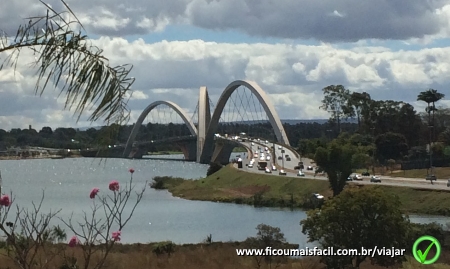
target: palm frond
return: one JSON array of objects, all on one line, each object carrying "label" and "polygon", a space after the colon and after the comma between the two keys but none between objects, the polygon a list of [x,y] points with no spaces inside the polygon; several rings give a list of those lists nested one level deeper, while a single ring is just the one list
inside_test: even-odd
[{"label": "palm frond", "polygon": [[37,81],[35,85],[35,93],[41,95],[50,84],[61,89],[60,95],[64,93],[66,98],[64,109],[75,109],[74,115],[78,115],[77,122],[85,110],[94,110],[88,119],[93,122],[102,119],[108,123],[114,122],[118,123],[128,119],[129,111],[127,107],[126,93],[132,90],[130,88],[135,79],[128,77],[133,65],[124,65],[111,67],[107,58],[102,55],[102,50],[90,44],[87,36],[82,33],[83,26],[66,3],[61,0],[67,11],[59,12],[40,0],[47,9],[47,15],[28,18],[28,23],[20,26],[13,40],[7,33],[1,33],[0,38],[0,58],[4,52],[7,56],[1,62],[0,70],[7,65],[16,69],[19,58],[23,49],[31,49],[35,57],[34,65],[37,69]]}]

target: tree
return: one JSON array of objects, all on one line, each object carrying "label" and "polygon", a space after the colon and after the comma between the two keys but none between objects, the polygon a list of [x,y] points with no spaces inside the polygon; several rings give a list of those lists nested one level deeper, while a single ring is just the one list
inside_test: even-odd
[{"label": "tree", "polygon": [[441,133],[439,137],[439,141],[443,142],[446,145],[450,145],[450,127],[447,127],[447,129]]},{"label": "tree", "polygon": [[[282,233],[280,228],[264,224],[259,224],[256,228],[258,231],[256,237],[250,237],[246,239],[244,243],[248,244],[250,248],[263,249],[284,249],[287,247],[287,243],[283,233]],[[263,258],[270,269],[273,263],[275,262],[275,268],[277,268],[281,262],[286,259],[281,255],[262,255],[258,256],[254,256],[257,268],[261,268]]]},{"label": "tree", "polygon": [[[437,92],[438,91],[433,89],[429,89],[426,91],[420,92],[418,96],[417,97],[417,101],[422,101],[427,103],[426,111],[428,114],[428,119],[429,141],[429,155],[431,174],[432,172],[432,143],[434,139],[435,134],[434,125],[434,115],[436,110],[435,103],[445,97],[445,95],[441,93]],[[432,114],[432,119],[431,117]]]},{"label": "tree", "polygon": [[322,168],[328,176],[329,183],[334,195],[335,196],[342,192],[347,182],[347,178],[349,177],[352,172],[352,157],[354,152],[352,148],[347,144],[339,144],[338,140],[333,140],[327,148],[321,147],[318,148],[314,157],[316,164]]},{"label": "tree", "polygon": [[[21,52],[26,48],[31,50],[35,56],[34,66],[37,70],[37,80],[35,86],[35,93],[42,95],[49,83],[54,85],[48,87],[60,88],[66,96],[65,108],[74,108],[79,120],[85,109],[93,110],[88,120],[93,121],[104,119],[106,123],[115,122],[121,122],[128,118],[126,98],[134,79],[127,77],[133,66],[127,65],[111,67],[107,58],[102,55],[102,50],[89,44],[87,36],[76,28],[84,30],[82,25],[66,3],[62,0],[61,1],[67,10],[66,12],[57,12],[49,5],[39,0],[47,9],[46,15],[28,18],[28,23],[20,26],[14,39],[9,33],[0,32],[0,55],[5,55],[3,62],[0,66],[0,71],[4,67],[10,67],[15,69],[20,58]],[[67,20],[68,15],[76,19]]]},{"label": "tree", "polygon": [[323,93],[324,93],[324,97],[322,101],[322,106],[319,107],[331,113],[330,120],[337,122],[338,133],[342,132],[341,131],[341,118],[347,118],[353,114],[352,109],[348,104],[350,99],[350,91],[346,89],[341,85],[331,85],[322,89]]},{"label": "tree", "polygon": [[364,168],[368,169],[371,163],[372,159],[368,154],[364,153],[357,153],[352,156],[352,167],[357,169]]},{"label": "tree", "polygon": [[348,106],[352,108],[350,111],[356,116],[358,124],[358,129],[362,128],[361,127],[361,122],[362,112],[363,110],[368,108],[371,98],[370,94],[369,94],[365,92],[361,93],[357,92],[353,92],[350,96],[349,102]]},{"label": "tree", "polygon": [[[339,195],[325,202],[321,209],[307,212],[307,219],[301,221],[302,232],[308,235],[310,242],[318,241],[322,248],[334,247],[336,252],[337,245],[340,249],[373,249],[377,246],[382,246],[388,248],[404,248],[408,242],[409,220],[400,212],[401,205],[398,197],[389,194],[376,187],[368,187],[360,188],[356,187],[347,189]],[[401,256],[393,257],[365,254],[361,255],[339,256],[323,256],[322,260],[328,267],[337,269],[346,268],[359,268],[360,264],[368,258],[374,263],[386,267],[400,261]]]},{"label": "tree", "polygon": [[377,151],[377,156],[381,162],[390,159],[396,160],[400,159],[408,153],[408,147],[406,139],[402,134],[389,132],[380,135],[375,139],[375,143]]}]

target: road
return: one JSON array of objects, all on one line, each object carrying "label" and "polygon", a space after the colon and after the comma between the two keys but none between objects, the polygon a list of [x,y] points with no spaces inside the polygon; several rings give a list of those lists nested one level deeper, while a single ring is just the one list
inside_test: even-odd
[{"label": "road", "polygon": [[[254,142],[253,146],[251,141],[246,141],[241,143],[255,152],[258,146],[262,148],[267,147],[271,150],[271,146],[274,144],[275,162],[279,168],[283,166],[287,176],[280,176],[278,171],[272,171],[271,175],[277,175],[281,177],[294,177],[299,179],[306,178],[320,180],[328,180],[328,178],[323,176],[318,175],[314,177],[314,173],[309,171],[304,170],[305,174],[305,177],[301,177],[297,176],[297,172],[294,168],[300,160],[292,150],[283,147],[279,148],[279,145],[270,143],[266,144],[263,142]],[[370,182],[370,177],[364,177],[362,181],[355,181],[349,182],[349,184],[366,185],[376,185],[395,186],[415,188],[437,190],[443,190],[450,191],[446,180],[439,180],[432,185],[424,179],[399,177],[381,176],[382,183],[374,183]],[[247,168],[251,158],[245,158],[243,161],[243,170],[253,173],[265,173],[265,170],[257,170],[257,159],[253,168]],[[312,159],[302,158],[305,168],[310,165],[314,167]],[[283,155],[283,160],[278,160],[278,156],[282,155],[282,150],[284,150],[284,155],[288,154],[292,161],[286,161]],[[274,160],[273,159],[267,163],[271,166]]]}]

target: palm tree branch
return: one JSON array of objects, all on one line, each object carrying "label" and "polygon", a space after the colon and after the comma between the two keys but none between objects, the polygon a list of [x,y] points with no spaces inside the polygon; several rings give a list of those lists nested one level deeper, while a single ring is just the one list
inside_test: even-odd
[{"label": "palm tree branch", "polygon": [[[9,54],[3,61],[0,67],[0,72],[5,65],[9,65],[16,71],[20,56],[23,48],[30,49],[35,57],[33,66],[37,68],[37,81],[35,85],[35,94],[42,95],[49,84],[60,88],[59,96],[64,93],[66,98],[64,109],[71,109],[75,107],[74,115],[78,114],[77,122],[86,109],[94,110],[87,120],[94,121],[102,119],[108,122],[116,122],[125,119],[128,113],[126,97],[135,78],[128,78],[129,73],[132,69],[132,65],[124,65],[113,67],[109,65],[109,60],[102,54],[102,50],[90,44],[86,35],[73,29],[77,28],[84,29],[82,25],[67,4],[61,0],[68,11],[58,12],[45,3],[41,2],[47,9],[47,15],[28,18],[29,23],[19,27],[13,42],[6,33],[0,34],[0,56],[2,52],[9,52]],[[70,16],[76,19],[66,19]]]}]

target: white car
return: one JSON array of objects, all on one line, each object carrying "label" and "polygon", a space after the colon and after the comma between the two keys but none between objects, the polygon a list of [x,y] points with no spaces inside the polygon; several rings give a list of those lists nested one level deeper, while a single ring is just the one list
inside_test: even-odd
[{"label": "white car", "polygon": [[271,157],[270,159],[270,155],[267,155],[266,157],[266,161],[270,161]]},{"label": "white car", "polygon": [[299,176],[303,177],[306,175],[301,171],[299,170],[297,174],[297,176]]},{"label": "white car", "polygon": [[254,158],[258,158],[258,153],[254,153]]},{"label": "white car", "polygon": [[278,146],[278,149],[281,150],[283,148],[280,146]]},{"label": "white car", "polygon": [[313,196],[318,199],[324,199],[324,196],[319,194],[320,193],[314,193]]},{"label": "white car", "polygon": [[251,145],[254,146],[255,145],[254,142],[251,142]]},{"label": "white car", "polygon": [[267,166],[265,169],[265,173],[271,173],[271,171]]},{"label": "white car", "polygon": [[265,144],[268,144],[268,140],[267,141],[266,139]]},{"label": "white car", "polygon": [[253,163],[249,163],[248,166],[248,168],[253,168]]},{"label": "white car", "polygon": [[275,165],[272,165],[272,171],[277,171],[277,169]]},{"label": "white car", "polygon": [[265,161],[265,159],[262,155],[260,158],[260,161]]},{"label": "white car", "polygon": [[285,177],[286,173],[282,168],[279,172],[279,175],[284,175]]}]

